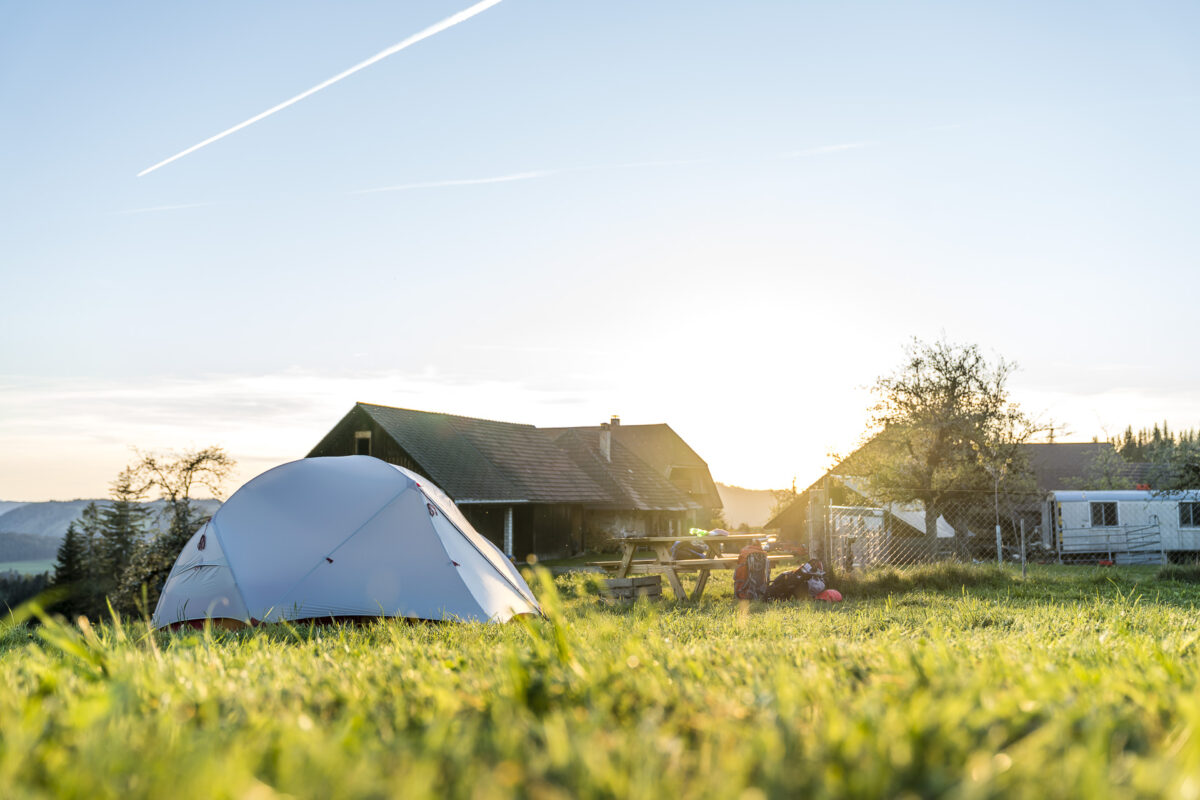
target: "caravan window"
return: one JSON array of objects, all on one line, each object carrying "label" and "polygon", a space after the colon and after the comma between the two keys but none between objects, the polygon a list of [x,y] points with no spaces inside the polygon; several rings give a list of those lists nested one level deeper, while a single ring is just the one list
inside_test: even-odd
[{"label": "caravan window", "polygon": [[1114,527],[1118,525],[1117,506],[1117,502],[1090,502],[1091,518],[1091,524],[1095,527]]},{"label": "caravan window", "polygon": [[1179,507],[1179,521],[1180,527],[1200,527],[1200,502],[1180,502]]}]

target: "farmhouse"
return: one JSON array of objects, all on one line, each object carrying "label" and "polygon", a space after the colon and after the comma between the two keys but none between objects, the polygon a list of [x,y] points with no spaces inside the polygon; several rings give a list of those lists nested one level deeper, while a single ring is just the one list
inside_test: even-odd
[{"label": "farmhouse", "polygon": [[666,424],[622,425],[617,417],[596,427],[548,428],[362,403],[357,403],[307,456],[371,455],[428,477],[452,498],[475,528],[512,556],[553,556],[579,552],[606,539],[621,536],[678,533],[694,525],[706,526],[722,505],[706,463]]}]

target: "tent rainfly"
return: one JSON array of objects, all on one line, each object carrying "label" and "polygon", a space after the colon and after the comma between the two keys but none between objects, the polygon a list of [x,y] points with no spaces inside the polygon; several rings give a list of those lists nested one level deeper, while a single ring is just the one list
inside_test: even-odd
[{"label": "tent rainfly", "polygon": [[155,628],[210,619],[238,623],[376,616],[418,619],[504,622],[519,614],[541,614],[536,598],[513,565],[492,543],[475,531],[443,491],[416,473],[366,455],[302,459],[267,471],[241,487],[187,543],[167,579],[153,617]]}]

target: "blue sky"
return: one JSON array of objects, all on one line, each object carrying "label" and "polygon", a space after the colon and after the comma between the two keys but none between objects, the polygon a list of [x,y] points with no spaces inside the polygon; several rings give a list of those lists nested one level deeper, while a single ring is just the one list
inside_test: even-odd
[{"label": "blue sky", "polygon": [[549,425],[594,423],[616,412],[628,423],[669,421],[709,462],[716,479],[760,488],[808,481],[862,433],[866,384],[898,363],[910,336],[974,342],[1021,365],[1013,391],[1030,411],[1061,421],[1079,440],[1167,418],[1176,428],[1200,424],[1194,345],[1200,122],[1200,5],[1183,3],[1057,3],[547,2],[508,0],[266,119],[139,179],[136,173],[339,72],[470,4],[422,0],[415,2],[8,3],[0,7],[0,266],[0,498],[25,500],[98,494],[137,448],[225,445],[243,464],[242,478],[305,453],[356,400]]}]

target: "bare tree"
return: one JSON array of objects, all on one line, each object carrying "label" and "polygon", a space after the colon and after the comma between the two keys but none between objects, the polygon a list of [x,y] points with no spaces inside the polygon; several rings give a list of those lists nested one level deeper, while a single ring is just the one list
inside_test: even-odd
[{"label": "bare tree", "polygon": [[211,446],[207,448],[176,453],[158,454],[135,451],[140,459],[129,469],[137,489],[143,494],[156,490],[170,504],[190,501],[193,487],[204,487],[215,497],[219,498],[224,484],[236,466],[236,462],[220,447]]},{"label": "bare tree", "polygon": [[220,447],[212,446],[203,449],[163,454],[137,452],[140,460],[127,470],[132,479],[132,490],[142,494],[157,492],[166,503],[164,514],[167,518],[167,527],[152,539],[143,543],[137,550],[120,580],[114,604],[122,611],[131,612],[139,610],[144,588],[147,603],[152,607],[157,601],[162,585],[180,552],[191,537],[208,519],[191,501],[193,489],[203,488],[219,499],[224,485],[237,463]]}]

